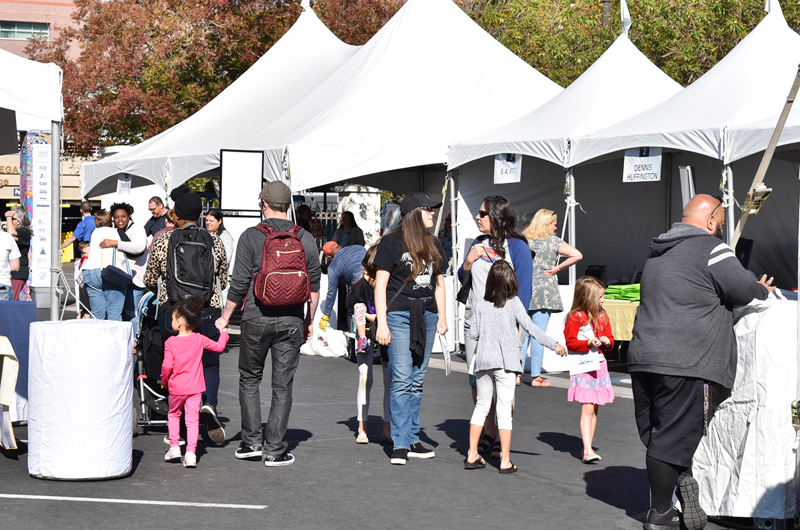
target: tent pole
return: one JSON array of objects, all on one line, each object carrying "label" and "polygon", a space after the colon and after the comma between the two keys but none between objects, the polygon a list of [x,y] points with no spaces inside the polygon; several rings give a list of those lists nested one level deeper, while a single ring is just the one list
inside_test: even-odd
[{"label": "tent pole", "polygon": [[[460,247],[460,242],[458,236],[458,218],[457,213],[454,175],[454,171],[448,171],[447,176],[450,188],[451,226],[451,240],[452,246],[451,269],[453,277],[453,297],[458,291],[458,283],[456,283],[458,262],[459,263],[458,255]],[[460,325],[459,310],[459,305],[457,301],[453,300],[454,316],[454,343],[457,349]]]},{"label": "tent pole", "polygon": [[55,321],[59,319],[59,297],[57,288],[59,275],[61,268],[61,252],[60,248],[61,226],[61,189],[60,166],[61,123],[53,121],[51,125],[51,187],[50,191],[51,213],[51,246],[50,251],[51,255],[50,282],[50,320]]},{"label": "tent pole", "polygon": [[736,244],[733,242],[735,228],[733,224],[734,214],[735,216],[734,204],[735,206],[734,193],[733,172],[730,165],[726,164],[723,170],[725,174],[724,183],[725,181],[725,188],[723,191],[723,199],[725,202],[724,206],[726,211],[727,226],[726,230],[727,244],[732,247]]},{"label": "tent pole", "polygon": [[[575,203],[575,189],[574,168],[570,167],[568,170],[569,192],[569,244],[575,248],[577,248],[576,242]],[[573,264],[569,269],[569,285],[575,285],[576,281],[576,265]]]}]

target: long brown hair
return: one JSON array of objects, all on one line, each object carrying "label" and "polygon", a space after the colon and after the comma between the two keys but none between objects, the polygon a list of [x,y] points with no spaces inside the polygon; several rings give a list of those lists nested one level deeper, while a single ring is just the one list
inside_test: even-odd
[{"label": "long brown hair", "polygon": [[513,298],[517,295],[519,287],[517,278],[513,268],[509,263],[504,260],[498,260],[491,265],[485,284],[485,292],[484,299],[498,308],[502,308],[508,300]]},{"label": "long brown hair", "polygon": [[523,241],[527,241],[524,235],[520,231],[517,226],[517,216],[515,211],[508,200],[502,196],[488,196],[483,199],[483,204],[488,214],[491,221],[491,231],[490,235],[493,239],[495,248],[501,257],[505,259],[505,249],[504,247],[506,239],[513,238],[519,239]]},{"label": "long brown hair", "polygon": [[596,324],[601,321],[606,322],[608,318],[605,311],[601,307],[599,301],[600,297],[604,294],[605,289],[602,283],[594,277],[584,276],[577,280],[575,287],[573,302],[571,309],[566,318],[568,318],[577,312],[585,312],[590,323],[593,329],[596,329]]},{"label": "long brown hair", "polygon": [[411,256],[413,263],[409,279],[414,278],[423,272],[428,264],[432,264],[434,276],[442,273],[440,266],[440,255],[433,236],[428,231],[424,224],[420,208],[416,208],[402,218],[397,229],[400,231],[405,249]]}]

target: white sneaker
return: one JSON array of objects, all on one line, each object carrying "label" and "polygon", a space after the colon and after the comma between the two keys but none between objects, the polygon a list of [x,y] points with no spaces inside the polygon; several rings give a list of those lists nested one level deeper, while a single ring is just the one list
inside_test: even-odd
[{"label": "white sneaker", "polygon": [[356,438],[356,442],[359,444],[368,444],[369,440],[368,435],[364,432],[360,432]]},{"label": "white sneaker", "polygon": [[[167,445],[171,445],[171,442],[169,438],[169,434],[165,435],[163,439],[163,443]],[[179,442],[179,446],[185,446],[186,444],[186,440],[180,437]]]},{"label": "white sneaker", "polygon": [[164,458],[166,462],[175,462],[180,461],[181,457],[181,450],[179,446],[174,446],[169,449]]},{"label": "white sneaker", "polygon": [[191,452],[187,452],[184,457],[183,462],[183,466],[188,468],[192,468],[196,467],[196,454]]}]

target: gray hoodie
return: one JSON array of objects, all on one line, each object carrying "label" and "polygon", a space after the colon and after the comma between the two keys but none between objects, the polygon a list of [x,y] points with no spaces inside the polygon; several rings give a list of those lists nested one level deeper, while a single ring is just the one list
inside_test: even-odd
[{"label": "gray hoodie", "polygon": [[732,322],[732,307],[747,304],[754,299],[764,300],[768,294],[767,289],[755,281],[740,264],[731,248],[716,237],[697,227],[683,223],[675,223],[668,232],[655,238],[650,246],[651,256],[644,268],[641,283],[641,303],[636,319],[628,355],[628,365],[631,372],[645,372],[697,378],[722,384],[728,388],[732,387],[736,373],[737,351]]}]

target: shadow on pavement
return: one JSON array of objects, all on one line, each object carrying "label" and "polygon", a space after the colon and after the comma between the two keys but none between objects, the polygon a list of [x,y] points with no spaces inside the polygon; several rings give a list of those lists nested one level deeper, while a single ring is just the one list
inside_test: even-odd
[{"label": "shadow on pavement", "polygon": [[612,466],[605,468],[599,468],[588,472],[584,474],[587,495],[609,505],[624,510],[629,517],[636,518],[643,516],[649,503],[649,487],[646,470],[627,466]]},{"label": "shadow on pavement", "polygon": [[466,457],[469,447],[469,419],[448,419],[443,422],[436,425],[437,430],[444,432],[452,441],[449,447],[459,452],[461,455]]},{"label": "shadow on pavement", "polygon": [[288,428],[286,434],[285,439],[288,444],[288,450],[291,451],[295,449],[299,444],[312,438],[313,434],[309,431],[302,429],[294,429]]},{"label": "shadow on pavement", "polygon": [[540,441],[549,445],[556,451],[570,454],[579,460],[582,457],[583,443],[579,437],[563,433],[555,432],[541,432],[538,437]]}]

